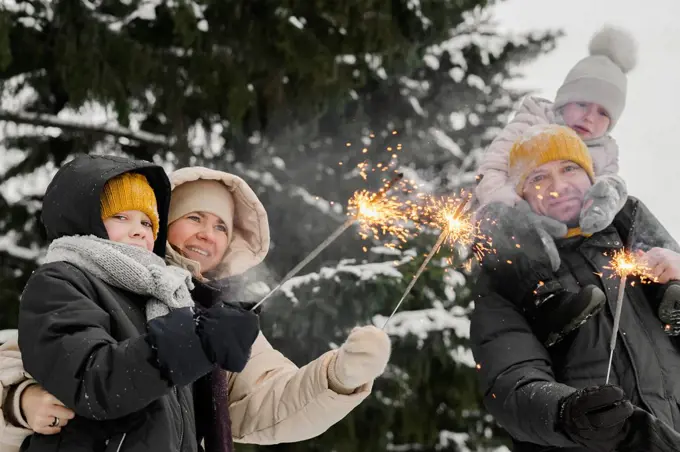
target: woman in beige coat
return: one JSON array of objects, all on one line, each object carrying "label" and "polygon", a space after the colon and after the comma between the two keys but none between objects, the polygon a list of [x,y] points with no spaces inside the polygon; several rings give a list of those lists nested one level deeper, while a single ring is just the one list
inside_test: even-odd
[{"label": "woman in beige coat", "polygon": [[[259,444],[271,444],[302,441],[319,435],[343,418],[369,395],[373,380],[383,372],[390,355],[390,342],[385,333],[372,326],[354,328],[343,347],[326,353],[300,369],[272,347],[261,333],[252,346],[250,359],[242,372],[236,374],[224,373],[228,395],[213,391],[223,399],[228,398],[228,416],[231,420],[231,435],[236,442]],[[269,248],[269,229],[266,211],[256,195],[244,180],[231,174],[200,167],[179,169],[170,175],[173,187],[169,221],[167,262],[190,270],[198,281],[208,283],[243,273],[263,260]],[[24,438],[32,433],[53,434],[66,427],[73,413],[35,383],[24,370],[15,337],[0,346],[0,400],[3,408],[0,414],[0,452],[16,452]],[[196,399],[197,424],[206,419],[220,418],[203,412],[224,402],[213,397],[213,404],[200,405]]]}]

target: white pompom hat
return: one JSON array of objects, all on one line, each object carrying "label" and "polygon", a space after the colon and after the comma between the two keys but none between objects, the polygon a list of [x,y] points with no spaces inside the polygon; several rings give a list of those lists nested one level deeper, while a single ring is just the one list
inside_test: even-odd
[{"label": "white pompom hat", "polygon": [[635,67],[637,60],[637,43],[633,37],[628,31],[611,26],[606,26],[592,36],[589,46],[589,56],[582,59],[570,70],[557,93],[554,105],[557,111],[569,102],[589,102],[596,103],[605,108],[610,116],[611,122],[609,127],[610,131],[619,119],[625,107],[627,84],[626,74]]}]

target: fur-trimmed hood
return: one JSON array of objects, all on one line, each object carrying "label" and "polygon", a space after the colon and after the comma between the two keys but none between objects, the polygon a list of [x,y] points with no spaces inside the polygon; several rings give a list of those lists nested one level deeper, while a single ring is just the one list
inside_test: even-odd
[{"label": "fur-trimmed hood", "polygon": [[[263,261],[268,252],[270,241],[270,233],[267,212],[255,193],[243,179],[232,174],[203,167],[187,167],[175,171],[170,174],[170,179],[173,191],[178,186],[200,180],[213,180],[223,183],[232,195],[234,202],[234,213],[232,239],[221,264],[213,273],[211,279],[222,279],[243,273]],[[195,274],[199,273],[200,264],[181,255],[169,245],[166,254],[166,259],[171,262],[187,269]]]}]

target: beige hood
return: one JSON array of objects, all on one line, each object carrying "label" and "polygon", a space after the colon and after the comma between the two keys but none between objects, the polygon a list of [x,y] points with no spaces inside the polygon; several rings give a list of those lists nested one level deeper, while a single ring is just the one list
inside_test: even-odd
[{"label": "beige hood", "polygon": [[[234,215],[232,239],[224,258],[213,277],[219,279],[243,273],[263,261],[267,254],[270,242],[270,235],[267,212],[255,193],[242,178],[229,173],[202,167],[187,167],[172,172],[169,176],[173,189],[183,184],[198,180],[213,180],[223,183],[232,195],[234,200]],[[167,251],[167,260],[190,270],[194,273],[200,267],[197,262],[185,258],[168,246]]]}]

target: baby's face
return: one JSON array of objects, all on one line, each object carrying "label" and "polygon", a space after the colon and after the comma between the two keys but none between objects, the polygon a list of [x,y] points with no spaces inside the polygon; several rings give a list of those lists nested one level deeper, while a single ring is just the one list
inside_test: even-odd
[{"label": "baby's face", "polygon": [[567,104],[563,107],[562,114],[563,119],[566,125],[572,129],[585,141],[601,137],[606,133],[610,126],[611,120],[606,110],[598,104],[586,102],[572,102]]}]

